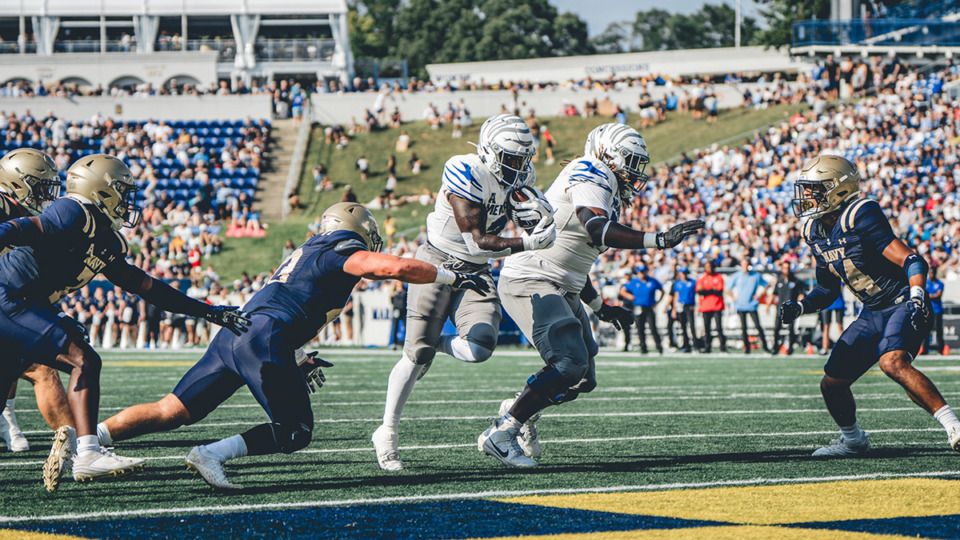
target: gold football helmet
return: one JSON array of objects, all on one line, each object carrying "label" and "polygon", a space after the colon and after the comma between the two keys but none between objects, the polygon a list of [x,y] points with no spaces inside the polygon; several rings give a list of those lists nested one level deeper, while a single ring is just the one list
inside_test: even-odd
[{"label": "gold football helmet", "polygon": [[9,152],[0,159],[0,189],[7,194],[28,210],[31,214],[36,215],[42,211],[44,204],[59,198],[61,183],[55,163],[48,155],[38,150],[30,148],[22,148]]},{"label": "gold football helmet", "polygon": [[142,210],[136,203],[136,195],[139,189],[134,182],[130,169],[118,158],[103,154],[94,154],[82,158],[73,164],[67,172],[66,190],[68,195],[74,195],[84,198],[102,211],[110,219],[113,230],[120,230],[123,226],[134,227],[139,222]]},{"label": "gold football helmet", "polygon": [[856,165],[844,158],[833,155],[821,155],[810,159],[804,163],[794,188],[795,193],[792,203],[794,214],[799,218],[809,217],[815,219],[840,210],[849,202],[857,198],[860,192],[861,177]]},{"label": "gold football helmet", "polygon": [[374,216],[362,204],[349,202],[342,202],[333,205],[323,212],[319,233],[324,234],[339,230],[348,230],[359,234],[370,251],[379,252],[382,248],[383,243],[379,233],[378,225]]}]

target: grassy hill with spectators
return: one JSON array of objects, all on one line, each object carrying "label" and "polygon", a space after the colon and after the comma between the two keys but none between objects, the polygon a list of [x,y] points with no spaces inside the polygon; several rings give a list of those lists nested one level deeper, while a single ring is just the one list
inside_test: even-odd
[{"label": "grassy hill with spectators", "polygon": [[[419,195],[426,189],[436,193],[443,164],[451,155],[475,152],[469,142],[476,142],[482,119],[478,119],[473,126],[463,129],[463,137],[452,139],[450,126],[433,131],[424,121],[405,123],[402,128],[409,133],[411,143],[408,152],[395,152],[395,145],[400,129],[388,129],[352,136],[348,147],[340,149],[325,143],[323,126],[314,127],[299,188],[303,209],[283,223],[272,223],[265,238],[225,238],[223,251],[210,261],[221,276],[231,281],[245,271],[252,273],[268,271],[279,263],[284,242],[290,238],[297,246],[304,240],[308,226],[328,206],[340,201],[346,185],[351,185],[360,202],[369,203],[382,193],[387,179],[387,162],[390,155],[396,155],[398,184],[396,194],[398,198]],[[795,112],[805,110],[805,106],[782,105],[763,110],[737,109],[720,111],[718,123],[693,122],[687,113],[671,113],[666,121],[642,131],[654,162],[659,163],[678,157],[682,153],[734,138],[731,142],[739,143],[739,136],[789,118]],[[597,116],[591,118],[569,117],[545,117],[538,120],[547,127],[556,140],[554,165],[546,165],[545,144],[541,144],[541,155],[536,167],[539,187],[545,188],[562,169],[564,161],[581,154],[584,138],[589,131],[610,118]],[[373,209],[383,230],[383,222],[389,212],[395,217],[399,234],[406,232],[414,236],[432,207],[413,202],[388,210]],[[319,163],[324,163],[334,187],[331,191],[316,192],[312,170]],[[370,174],[363,182],[355,164],[362,155],[370,161]],[[407,162],[414,152],[424,162],[420,175],[412,174]],[[630,125],[637,125],[637,115],[629,116]]]}]

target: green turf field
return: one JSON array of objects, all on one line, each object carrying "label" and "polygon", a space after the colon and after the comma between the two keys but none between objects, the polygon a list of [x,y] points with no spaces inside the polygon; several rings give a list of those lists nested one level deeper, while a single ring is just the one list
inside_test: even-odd
[{"label": "green turf field", "polygon": [[[217,494],[185,470],[183,459],[190,447],[243,431],[267,418],[245,388],[197,425],[117,444],[116,452],[148,459],[146,471],[133,478],[82,485],[66,480],[56,494],[45,493],[40,480],[49,431],[38,414],[30,387],[22,385],[17,404],[20,422],[33,448],[25,454],[0,453],[0,528],[155,515],[185,516],[326,506],[341,508],[359,504],[484,499],[555,493],[666,490],[900,477],[960,478],[960,456],[948,450],[945,434],[934,419],[911,403],[897,385],[878,372],[870,372],[855,386],[861,426],[870,431],[874,449],[866,459],[812,460],[809,452],[835,436],[835,428],[823,406],[818,387],[822,356],[641,356],[635,353],[602,352],[597,361],[599,388],[576,401],[546,410],[539,425],[544,448],[538,469],[511,470],[477,451],[476,439],[505,398],[521,388],[526,377],[542,365],[530,350],[504,349],[483,365],[467,365],[441,355],[414,391],[401,426],[401,453],[407,469],[398,473],[381,472],[368,439],[381,419],[387,375],[399,356],[396,352],[365,349],[331,349],[322,354],[337,365],[327,371],[327,384],[313,399],[316,424],[309,448],[295,454],[240,459],[227,464],[228,477],[247,488],[241,494]],[[202,351],[174,352],[104,352],[102,418],[133,404],[157,399],[169,391]],[[917,364],[935,381],[949,402],[960,403],[960,364],[955,357],[924,356]],[[269,535],[271,520],[261,520],[246,530]],[[450,530],[432,531],[424,537],[465,537]],[[954,480],[952,489],[960,496],[960,482]],[[373,536],[391,536],[389,528]]]}]

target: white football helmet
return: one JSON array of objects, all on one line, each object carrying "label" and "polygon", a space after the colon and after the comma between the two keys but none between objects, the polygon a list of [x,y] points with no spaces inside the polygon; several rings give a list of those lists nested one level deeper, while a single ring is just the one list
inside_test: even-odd
[{"label": "white football helmet", "polygon": [[506,187],[516,189],[523,185],[533,172],[531,161],[537,150],[529,127],[521,118],[510,114],[498,114],[485,121],[480,130],[477,148],[479,156],[496,178]]},{"label": "white football helmet", "polygon": [[622,199],[627,200],[639,194],[646,184],[649,177],[644,171],[650,160],[645,142],[641,135],[634,129],[624,124],[614,123],[609,123],[599,126],[591,131],[586,140],[584,151],[587,156],[596,158],[609,166],[618,177],[620,185],[620,195]]}]

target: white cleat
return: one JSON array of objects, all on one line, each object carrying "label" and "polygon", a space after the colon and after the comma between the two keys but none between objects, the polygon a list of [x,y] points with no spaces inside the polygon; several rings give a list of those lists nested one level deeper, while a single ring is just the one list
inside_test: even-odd
[{"label": "white cleat", "polygon": [[61,426],[54,434],[52,447],[43,467],[43,482],[45,487],[48,492],[53,492],[57,490],[65,468],[72,458],[75,451],[76,440],[70,435],[71,429],[69,426]]},{"label": "white cleat", "polygon": [[948,440],[950,445],[953,450],[960,452],[960,427],[951,431],[948,435]]},{"label": "white cleat", "polygon": [[207,450],[205,446],[199,446],[192,448],[185,460],[188,469],[201,476],[204,481],[214,489],[229,490],[238,490],[243,488],[243,486],[229,482],[226,477],[223,458],[216,454]]},{"label": "white cleat", "polygon": [[841,434],[840,439],[832,440],[828,446],[822,447],[813,452],[812,456],[817,457],[857,457],[866,454],[870,448],[867,432],[862,432],[864,436],[859,440],[853,441],[845,439]]},{"label": "white cleat", "polygon": [[116,477],[134,473],[143,469],[145,465],[144,460],[137,458],[129,458],[118,456],[102,446],[98,453],[93,453],[88,456],[78,456],[73,459],[73,474],[75,481],[84,482],[106,477]]},{"label": "white cleat", "polygon": [[398,431],[385,425],[381,425],[374,433],[371,438],[375,448],[377,460],[380,468],[386,471],[396,471],[403,470],[403,464],[399,455],[399,438]]},{"label": "white cleat", "polygon": [[486,454],[493,456],[505,465],[512,467],[537,467],[537,462],[525,456],[518,443],[517,436],[504,430],[496,429],[496,421],[492,427],[488,429],[489,433],[486,437],[482,444],[483,450]]},{"label": "white cleat", "polygon": [[27,440],[23,435],[17,423],[15,414],[11,409],[10,413],[0,414],[0,436],[5,442],[9,451],[14,452],[24,452],[29,450],[29,444]]},{"label": "white cleat", "polygon": [[[540,419],[541,413],[538,412],[524,423],[520,430],[518,443],[526,456],[535,459],[540,458],[542,451],[538,436],[538,432],[536,422]],[[508,413],[515,401],[515,398],[509,398],[502,401],[500,406],[499,413],[501,418]]]}]

